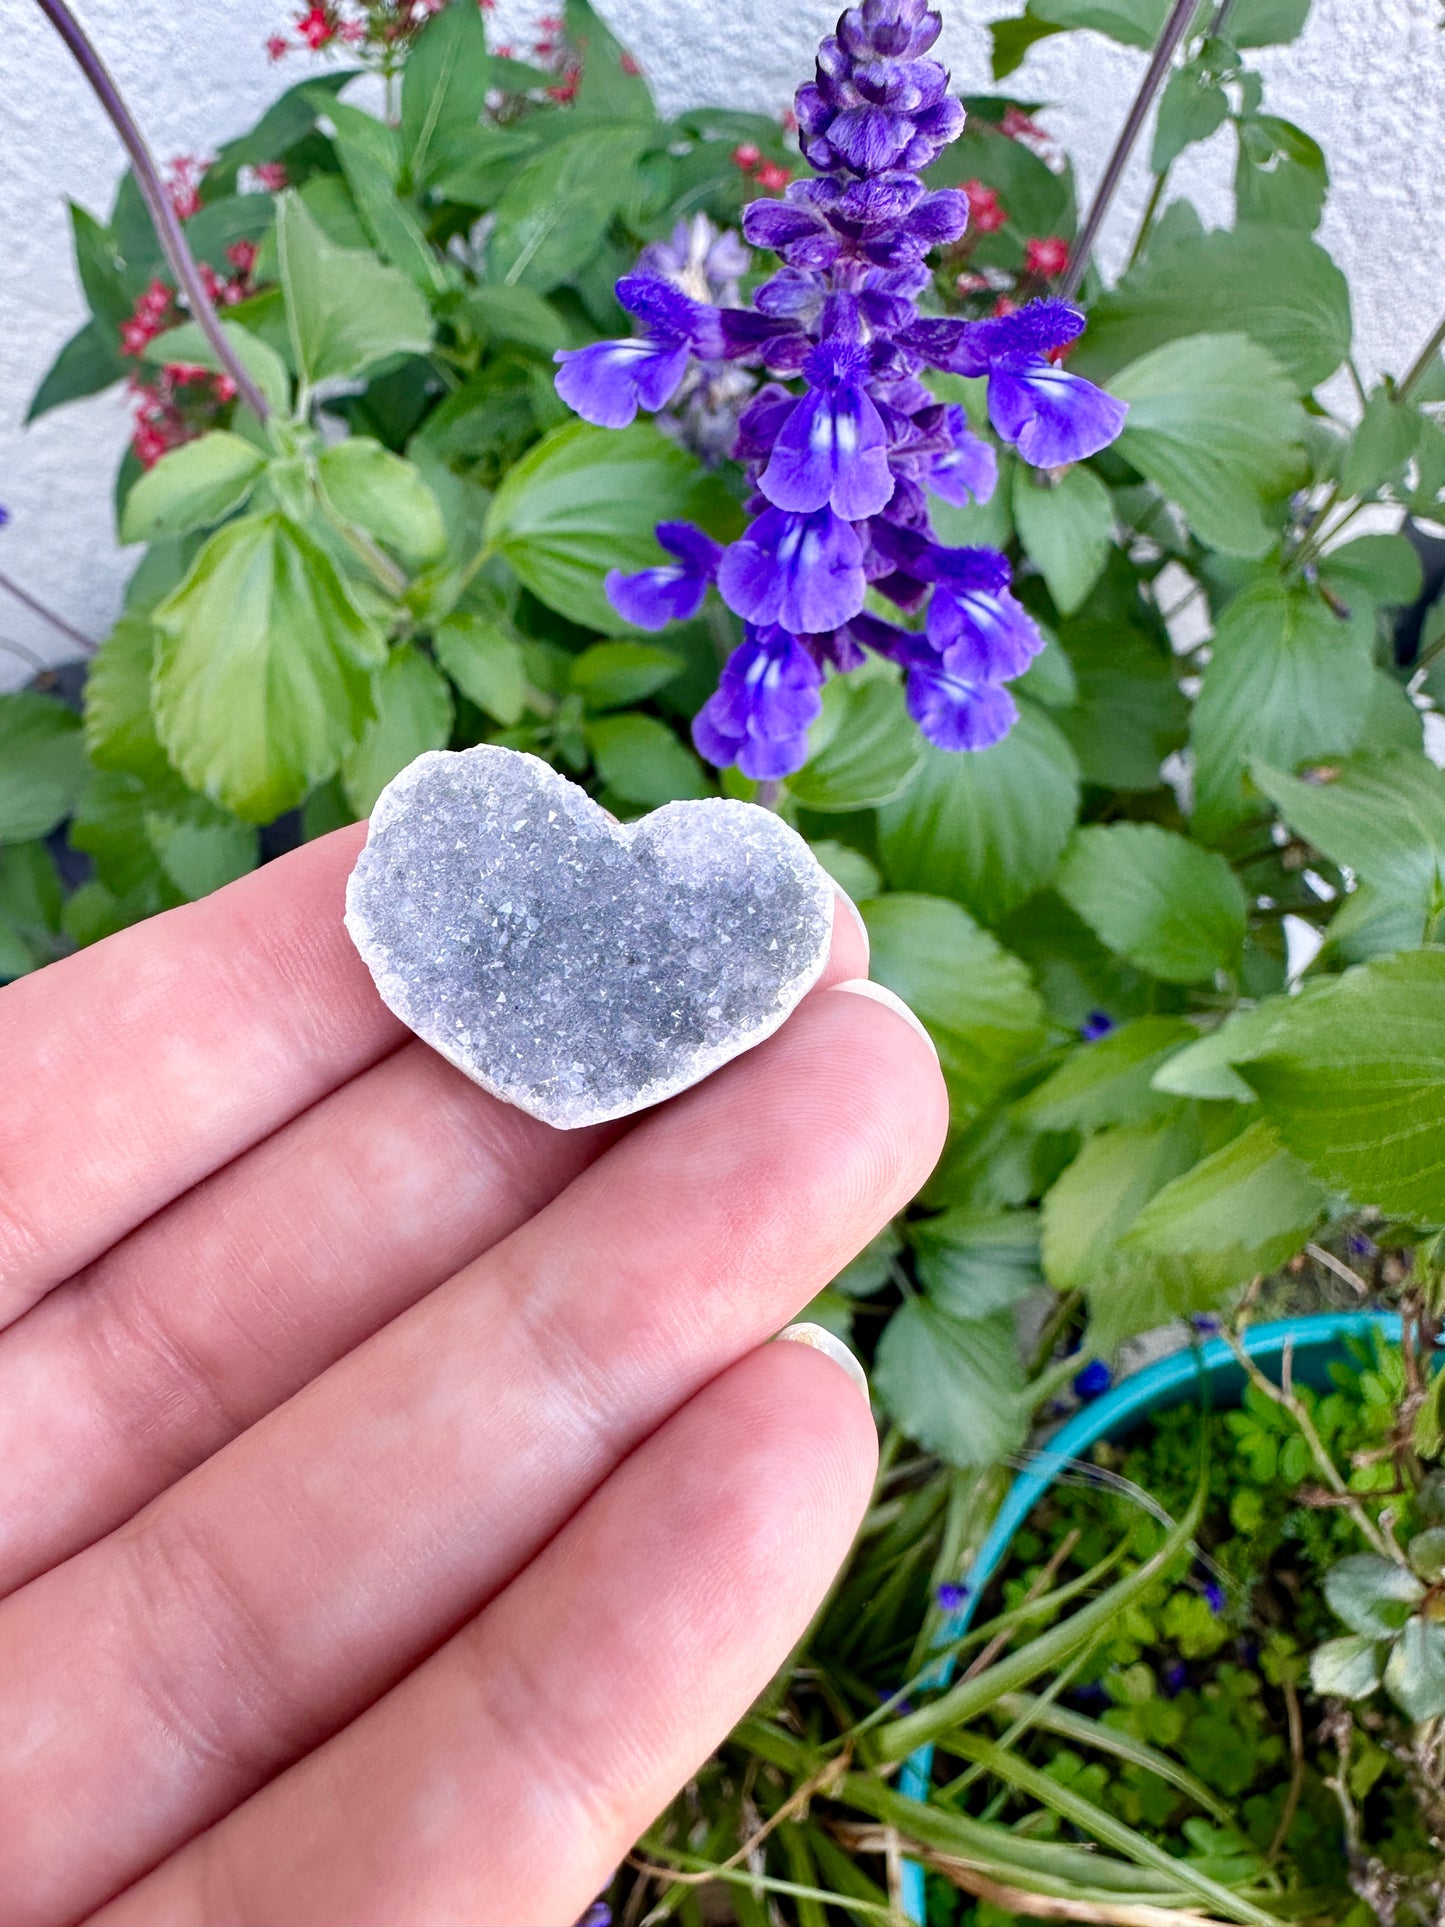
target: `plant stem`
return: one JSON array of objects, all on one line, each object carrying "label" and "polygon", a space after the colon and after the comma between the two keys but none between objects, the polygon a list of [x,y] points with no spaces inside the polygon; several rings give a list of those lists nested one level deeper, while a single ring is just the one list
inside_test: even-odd
[{"label": "plant stem", "polygon": [[1130,253],[1127,266],[1132,269],[1140,259],[1152,230],[1167,184],[1171,170],[1166,168],[1156,176],[1149,200],[1146,206],[1136,238]]},{"label": "plant stem", "polygon": [[264,397],[227,338],[185,238],[182,227],[148,147],[102,59],[64,0],[37,0],[40,7],[65,42],[115,128],[130,160],[162,247],[184,294],[192,315],[242,398],[264,423],[270,412]]},{"label": "plant stem", "polygon": [[1198,5],[1198,0],[1175,0],[1143,80],[1120,133],[1084,223],[1072,249],[1069,265],[1059,288],[1060,298],[1071,301],[1076,297],[1102,227],[1155,98],[1165,80],[1174,57],[1187,32]]},{"label": "plant stem", "polygon": [[765,779],[760,781],[754,801],[760,807],[775,811],[778,807],[782,785],[779,779]]},{"label": "plant stem", "polygon": [[1433,362],[1445,345],[1445,318],[1442,318],[1434,333],[1401,382],[1396,392],[1396,399],[1402,401],[1406,400],[1428,372]]},{"label": "plant stem", "polygon": [[89,656],[95,654],[98,646],[95,642],[53,611],[6,575],[0,573],[0,591],[4,591],[47,622]]}]

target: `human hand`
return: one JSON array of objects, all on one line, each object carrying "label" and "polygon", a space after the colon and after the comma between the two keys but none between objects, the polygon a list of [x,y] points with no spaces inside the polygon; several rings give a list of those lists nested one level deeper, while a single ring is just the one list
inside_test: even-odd
[{"label": "human hand", "polygon": [[557,1927],[577,1915],[642,1829],[743,1712],[801,1633],[847,1547],[871,1488],[876,1440],[866,1407],[834,1364],[799,1345],[763,1345],[918,1188],[940,1146],[947,1109],[935,1057],[894,1010],[835,987],[867,971],[862,932],[840,915],[828,973],[773,1040],[631,1125],[560,1134],[490,1098],[404,1031],[381,1004],[341,925],[343,883],[362,839],[343,830],[198,903],[133,929],[0,992],[0,1915],[5,1927],[445,1927]]}]

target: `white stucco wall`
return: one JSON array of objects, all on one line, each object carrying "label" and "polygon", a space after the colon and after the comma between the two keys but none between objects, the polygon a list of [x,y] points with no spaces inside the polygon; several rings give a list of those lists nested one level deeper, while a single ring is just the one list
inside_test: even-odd
[{"label": "white stucco wall", "polygon": [[[32,0],[0,0],[0,504],[13,518],[0,537],[0,571],[22,581],[92,636],[105,632],[131,561],[114,548],[109,499],[116,461],[128,430],[124,401],[113,396],[71,406],[22,429],[26,403],[55,352],[83,318],[69,251],[65,197],[104,211],[121,165],[110,127]],[[1262,54],[1270,105],[1322,139],[1335,182],[1323,235],[1355,288],[1358,359],[1366,375],[1405,367],[1445,306],[1445,200],[1437,157],[1445,121],[1445,47],[1440,0],[1316,0],[1310,27],[1297,47]],[[208,151],[249,124],[279,88],[303,72],[299,56],[273,68],[261,43],[299,8],[277,0],[81,0],[85,19],[160,155]],[[834,19],[840,0],[595,0],[644,63],[666,108],[711,101],[779,112],[810,67],[810,47]],[[1042,117],[1074,155],[1086,195],[1097,176],[1144,59],[1090,34],[1042,42],[1009,87],[1052,105]],[[989,91],[987,21],[1019,10],[1014,0],[939,0],[946,19],[943,49],[961,91]],[[1229,148],[1224,137],[1185,158],[1178,179],[1216,223],[1228,218]],[[0,637],[53,660],[72,652],[43,624],[0,593]],[[1146,181],[1137,162],[1104,241],[1109,266],[1136,222]],[[549,11],[547,0],[499,0],[498,35],[526,45],[528,21]],[[0,651],[0,686],[23,679],[26,665]]]}]

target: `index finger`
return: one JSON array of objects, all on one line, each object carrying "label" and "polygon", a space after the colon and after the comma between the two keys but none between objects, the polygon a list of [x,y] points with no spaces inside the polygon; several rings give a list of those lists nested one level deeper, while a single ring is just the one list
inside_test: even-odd
[{"label": "index finger", "polygon": [[0,991],[0,1327],[202,1178],[396,1047],[407,1032],[382,1003],[342,924],[345,881],[365,837],[364,824],[336,831],[203,900],[117,934]]}]

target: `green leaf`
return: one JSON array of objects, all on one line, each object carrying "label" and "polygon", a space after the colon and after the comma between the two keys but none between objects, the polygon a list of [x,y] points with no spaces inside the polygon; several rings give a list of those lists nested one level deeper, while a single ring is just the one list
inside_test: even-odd
[{"label": "green leaf", "polygon": [[670,517],[699,521],[720,539],[731,539],[741,528],[739,511],[718,482],[687,453],[648,422],[614,432],[573,421],[550,433],[509,471],[493,499],[486,519],[486,541],[540,600],[572,620],[613,635],[626,626],[606,598],[602,582],[609,569],[637,570],[656,564],[655,523]]},{"label": "green leaf", "polygon": [[401,141],[409,183],[418,187],[431,184],[437,171],[438,159],[455,136],[477,126],[483,112],[488,88],[494,84],[484,25],[479,8],[466,4],[446,6],[429,20],[407,54],[403,72],[401,111]]},{"label": "green leaf", "polygon": [[1386,1663],[1384,1677],[1385,1689],[1411,1720],[1418,1722],[1434,1719],[1445,1713],[1445,1626],[1417,1617],[1407,1622]]},{"label": "green leaf", "polygon": [[62,888],[51,853],[43,841],[35,840],[0,847],[0,982],[13,980],[56,959],[62,949]]},{"label": "green leaf", "polygon": [[446,680],[428,658],[408,643],[391,649],[375,685],[376,714],[357,743],[347,752],[341,764],[344,795],[358,818],[368,816],[382,790],[408,764],[427,751],[445,748],[451,736],[454,703]]},{"label": "green leaf", "polygon": [[679,657],[666,650],[638,643],[618,641],[594,644],[577,657],[570,670],[570,687],[581,696],[588,711],[594,713],[641,702],[674,679],[683,667]]},{"label": "green leaf", "polygon": [[1410,1570],[1380,1555],[1365,1553],[1343,1558],[1327,1571],[1323,1584],[1326,1600],[1339,1619],[1355,1634],[1372,1639],[1391,1638],[1403,1629],[1414,1607],[1424,1598],[1425,1587]]},{"label": "green leaf", "polygon": [[1366,1697],[1381,1684],[1386,1647],[1380,1642],[1357,1634],[1324,1642],[1310,1656],[1310,1673],[1312,1688],[1320,1696],[1354,1700]]},{"label": "green leaf", "polygon": [[1039,1226],[1037,1212],[995,1212],[958,1208],[908,1224],[908,1239],[914,1250],[918,1275],[934,1306],[960,1318],[975,1319],[1012,1307],[1044,1281],[1039,1262]]},{"label": "green leaf", "polygon": [[519,126],[504,128],[488,123],[435,143],[437,172],[431,186],[438,196],[478,208],[490,208],[513,176],[520,157],[537,154],[543,143],[535,122],[528,120]]},{"label": "green leaf", "polygon": [[1021,463],[1014,471],[1013,516],[1024,551],[1038,567],[1062,616],[1072,615],[1084,603],[1106,565],[1116,522],[1109,492],[1092,470],[1077,464],[1066,469],[1052,485],[1041,481]]},{"label": "green leaf", "polygon": [[895,1262],[903,1251],[903,1240],[896,1226],[890,1222],[870,1243],[832,1282],[832,1289],[843,1295],[851,1297],[868,1297],[882,1289],[890,1280]]},{"label": "green leaf", "polygon": [[917,777],[902,797],[879,810],[878,853],[889,882],[897,889],[921,889],[955,898],[985,922],[993,922],[1048,882],[1072,831],[1079,804],[1079,777],[1073,754],[1056,724],[1036,706],[1020,703],[1020,720],[1008,738],[994,748],[978,753],[951,753],[929,746]]},{"label": "green leaf", "polygon": [[1127,623],[1083,618],[1067,624],[1062,638],[1076,682],[1076,700],[1056,718],[1074,752],[1084,781],[1111,790],[1148,791],[1161,785],[1161,763],[1187,739],[1189,705],[1179,685],[1175,658],[1169,649]]},{"label": "green leaf", "polygon": [[263,164],[278,159],[312,132],[319,113],[329,110],[332,97],[358,76],[355,68],[315,75],[295,85],[269,106],[249,132],[223,145],[206,175],[207,191],[233,190],[242,166]]},{"label": "green leaf", "polygon": [[1236,0],[1228,20],[1228,37],[1235,46],[1242,49],[1286,44],[1298,38],[1305,26],[1312,0]]},{"label": "green leaf", "polygon": [[447,286],[447,277],[414,213],[397,194],[400,154],[396,130],[362,110],[335,103],[328,110],[334,129],[334,144],[356,207],[371,240],[385,258],[403,272],[426,296],[435,295]]},{"label": "green leaf", "polygon": [[629,802],[655,806],[675,800],[697,799],[709,793],[699,761],[661,721],[645,715],[630,713],[602,718],[587,724],[586,739],[601,779],[618,796]]},{"label": "green leaf", "polygon": [[1257,344],[1237,335],[1197,335],[1156,349],[1115,376],[1111,390],[1131,408],[1117,451],[1181,508],[1197,537],[1229,555],[1263,556],[1275,539],[1261,508],[1305,478],[1302,444],[1304,416],[1280,370]]},{"label": "green leaf", "polygon": [[1445,1222],[1445,985],[1445,951],[1422,949],[1357,967],[1285,1012],[1262,1053],[1242,1068],[1284,1143],[1324,1182],[1360,1204],[1428,1222]]},{"label": "green leaf", "polygon": [[516,167],[495,206],[487,257],[490,278],[505,285],[521,283],[543,294],[574,277],[596,253],[611,222],[633,193],[636,164],[654,134],[649,125],[637,123],[583,123],[575,132],[552,142]]},{"label": "green leaf", "polygon": [[451,614],[436,631],[433,642],[437,659],[463,694],[507,728],[519,722],[526,705],[526,679],[521,642],[508,620],[500,614],[486,615],[468,610]]},{"label": "green leaf", "polygon": [[1039,20],[1066,30],[1092,29],[1126,45],[1146,50],[1152,48],[1158,39],[1168,13],[1170,0],[1030,0],[1029,13]]},{"label": "green leaf", "polygon": [[32,690],[0,695],[0,842],[16,843],[44,837],[70,814],[85,784],[86,766],[80,718],[58,701]]},{"label": "green leaf", "polygon": [[1235,229],[1173,237],[1158,235],[1139,264],[1091,310],[1089,330],[1071,364],[1094,379],[1102,379],[1162,344],[1201,334],[1245,334],[1272,356],[1302,395],[1329,377],[1349,353],[1352,329],[1348,284],[1332,260],[1309,236],[1294,228],[1249,224]]},{"label": "green leaf", "polygon": [[125,543],[150,542],[218,523],[245,504],[266,464],[264,455],[249,441],[223,430],[214,430],[171,451],[139,478],[127,496],[121,520],[121,540]]},{"label": "green leaf", "polygon": [[1416,408],[1397,401],[1391,389],[1383,384],[1369,395],[1361,420],[1345,452],[1339,478],[1342,495],[1349,497],[1372,494],[1401,477],[1420,440],[1424,420]]},{"label": "green leaf", "polygon": [[835,676],[823,689],[823,710],[810,736],[810,757],[804,768],[788,779],[788,792],[802,808],[823,813],[858,811],[891,802],[908,788],[924,760],[924,742],[906,709],[901,685],[888,677]]},{"label": "green leaf", "polygon": [[255,828],[194,798],[188,797],[174,809],[147,810],[144,820],[148,840],[166,877],[185,901],[199,900],[250,872],[259,862],[259,838]]},{"label": "green leaf", "polygon": [[331,559],[302,528],[277,513],[233,521],[209,539],[182,585],[154,613],[161,635],[153,681],[156,729],[171,761],[189,784],[249,821],[265,822],[300,802],[308,790],[333,772],[374,714],[372,685],[385,654],[382,639],[357,608]]},{"label": "green leaf", "polygon": [[1037,1130],[1090,1132],[1112,1125],[1139,1122],[1172,1109],[1172,1099],[1154,1088],[1154,1073],[1199,1036],[1194,1026],[1177,1017],[1145,1016],[1121,1025],[1100,1039],[1075,1046],[1058,1070],[1014,1106],[1014,1114]]},{"label": "green leaf", "polygon": [[[273,411],[284,414],[290,411],[291,379],[282,357],[260,337],[234,320],[222,320],[221,324],[225,338]],[[213,345],[195,322],[186,322],[155,338],[148,346],[143,357],[149,363],[183,362],[220,373],[223,366]]]},{"label": "green leaf", "polygon": [[556,350],[570,345],[568,332],[555,306],[528,286],[485,283],[467,293],[462,305],[466,316],[489,343],[504,343],[519,346],[548,361]]},{"label": "green leaf", "polygon": [[[1027,240],[1057,236],[1071,240],[1076,231],[1078,219],[1072,168],[1066,163],[1057,173],[1025,143],[1011,139],[980,115],[973,116],[963,137],[948,146],[927,172],[929,187],[959,186],[975,179],[994,189],[1008,217],[1004,226],[993,234],[973,234],[969,262],[980,270],[999,269],[1016,272],[1024,269]],[[959,400],[958,394],[949,394],[946,399]]]},{"label": "green leaf", "polygon": [[1240,225],[1256,223],[1314,231],[1319,225],[1329,188],[1329,172],[1323,151],[1313,138],[1289,121],[1270,116],[1256,115],[1240,121],[1235,181],[1237,220]]},{"label": "green leaf", "polygon": [[587,0],[566,0],[565,29],[568,45],[578,51],[582,66],[582,78],[577,101],[578,112],[613,116],[653,118],[654,110],[648,84],[622,45]]},{"label": "green leaf", "polygon": [[814,855],[825,870],[856,904],[880,893],[882,889],[882,879],[873,863],[861,851],[832,839],[821,839],[809,843]]},{"label": "green leaf", "polygon": [[1319,567],[1320,579],[1348,602],[1361,595],[1379,608],[1407,607],[1417,600],[1424,590],[1424,568],[1417,550],[1403,534],[1381,534],[1360,536],[1322,556]]},{"label": "green leaf", "polygon": [[995,80],[1006,78],[1021,66],[1030,49],[1041,40],[1066,30],[1062,27],[1039,19],[1030,11],[1021,16],[994,22],[989,29],[992,42],[991,69]]},{"label": "green leaf", "polygon": [[125,377],[131,366],[121,355],[118,336],[101,323],[92,319],[67,341],[44,376],[31,401],[25,417],[26,424],[57,407],[101,391]]},{"label": "green leaf", "polygon": [[1195,833],[1210,840],[1255,812],[1243,783],[1251,756],[1288,770],[1309,759],[1349,753],[1364,728],[1373,688],[1373,619],[1366,611],[1342,620],[1313,588],[1268,578],[1253,583],[1231,599],[1218,623],[1192,722],[1196,762]]},{"label": "green leaf", "polygon": [[875,1354],[871,1381],[876,1396],[907,1435],[948,1462],[962,1467],[990,1464],[1022,1446],[1028,1430],[1027,1404],[1013,1317],[1009,1312],[982,1319],[957,1319],[919,1299],[907,1301],[889,1320]]},{"label": "green leaf", "polygon": [[1165,982],[1192,983],[1237,968],[1244,940],[1247,905],[1244,890],[1224,858],[1154,824],[1123,823],[1081,829],[1065,855],[1054,887],[1108,948]]},{"label": "green leaf", "polygon": [[956,905],[934,897],[894,892],[862,906],[872,945],[871,974],[902,997],[927,1026],[938,1048],[949,1087],[955,1126],[979,1112],[998,1094],[1018,1065],[1041,1049],[1046,1033],[1044,1007],[1024,965],[1005,950]]},{"label": "green leaf", "polygon": [[1056,1289],[1089,1291],[1099,1299],[1109,1290],[1115,1274],[1117,1245],[1152,1196],[1196,1162],[1203,1146],[1194,1108],[1181,1104],[1160,1120],[1108,1130],[1090,1138],[1045,1196],[1042,1215],[1042,1250],[1045,1273]]},{"label": "green leaf", "polygon": [[1254,782],[1277,806],[1295,833],[1411,915],[1411,943],[1422,942],[1427,926],[1445,913],[1445,776],[1420,752],[1397,752],[1381,756],[1356,758],[1339,765],[1325,781],[1304,782],[1284,774],[1257,760],[1250,765]]},{"label": "green leaf", "polygon": [[289,191],[278,202],[276,221],[277,247],[289,329],[297,370],[310,385],[353,377],[396,354],[426,352],[432,341],[432,322],[426,301],[405,275],[375,258],[371,253],[337,247],[329,241],[298,195]]},{"label": "green leaf", "polygon": [[1198,59],[1173,70],[1160,97],[1150,168],[1157,175],[1165,173],[1185,149],[1212,136],[1229,118],[1229,100],[1214,73]]},{"label": "green leaf", "polygon": [[163,776],[169,767],[156,734],[151,709],[151,677],[157,637],[152,622],[143,614],[124,614],[102,643],[89,668],[84,695],[84,725],[86,744],[91,760],[97,767],[151,777]]},{"label": "green leaf", "polygon": [[438,558],[446,547],[446,530],[440,505],[415,465],[366,437],[352,437],[324,451],[316,465],[324,494],[342,520],[366,531],[414,568]]},{"label": "green leaf", "polygon": [[87,302],[96,320],[103,326],[117,332],[131,314],[134,304],[126,285],[122,261],[112,232],[72,200],[68,203],[77,273]]}]

